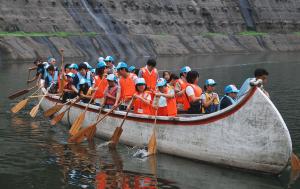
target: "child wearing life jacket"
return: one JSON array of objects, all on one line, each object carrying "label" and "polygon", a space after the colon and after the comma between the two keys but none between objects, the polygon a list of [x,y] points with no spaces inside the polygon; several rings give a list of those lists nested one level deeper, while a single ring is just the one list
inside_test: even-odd
[{"label": "child wearing life jacket", "polygon": [[186,88],[185,92],[188,98],[188,100],[190,104],[190,108],[188,109],[188,113],[191,114],[200,114],[201,112],[201,98],[202,90],[198,85],[199,77],[199,73],[196,71],[189,71],[186,78],[188,83],[188,85]]},{"label": "child wearing life jacket", "polygon": [[107,67],[105,62],[103,61],[102,61],[98,63],[96,67],[96,75],[94,78],[94,83],[93,87],[95,91],[95,101],[96,105],[103,105],[104,97],[104,91],[107,87],[108,86],[108,82],[106,78],[107,74]]},{"label": "child wearing life jacket", "polygon": [[103,102],[104,108],[107,108],[111,109],[114,105],[116,101],[117,91],[118,91],[117,78],[114,74],[109,74],[106,79],[107,79],[108,85],[104,91],[104,98]]},{"label": "child wearing life jacket", "polygon": [[133,74],[128,72],[128,67],[126,63],[124,62],[119,62],[119,63],[116,68],[119,76],[120,77],[119,82],[119,89],[117,93],[117,96],[116,101],[114,106],[117,106],[118,103],[121,99],[122,103],[121,106],[118,108],[121,110],[126,110],[128,105],[132,98],[135,93],[135,82],[136,76]]},{"label": "child wearing life jacket", "polygon": [[158,79],[157,84],[158,92],[155,93],[155,97],[154,104],[155,109],[157,109],[157,115],[160,116],[175,116],[177,115],[177,111],[175,94],[174,89],[170,86],[167,85],[167,81],[163,78],[159,78],[161,79]]},{"label": "child wearing life jacket", "polygon": [[152,108],[151,102],[152,98],[151,97],[151,93],[148,91],[146,91],[147,88],[146,83],[144,78],[139,78],[135,80],[135,86],[136,92],[134,95],[134,100],[133,98],[130,104],[127,108],[128,111],[133,103],[134,110],[134,113],[139,114],[144,114],[151,115],[153,111]]},{"label": "child wearing life jacket", "polygon": [[78,91],[76,87],[75,87],[73,83],[73,79],[75,75],[76,74],[74,74],[70,72],[66,74],[67,82],[66,80],[66,85],[64,87],[63,92],[64,90],[63,97],[62,101],[65,102],[66,102],[67,99],[72,99],[76,97],[78,93]]},{"label": "child wearing life jacket", "polygon": [[149,59],[146,66],[140,69],[138,76],[140,78],[144,78],[146,82],[146,84],[149,90],[155,91],[157,79],[159,78],[158,72],[156,68],[156,60],[154,59]]},{"label": "child wearing life jacket", "polygon": [[237,95],[239,92],[239,91],[236,87],[235,85],[227,85],[224,90],[225,94],[222,98],[220,102],[220,110],[221,110],[236,103],[237,101]]},{"label": "child wearing life jacket", "polygon": [[212,79],[208,79],[205,81],[205,85],[204,88],[205,92],[201,95],[202,107],[202,113],[208,114],[211,113],[218,111],[219,103],[220,103],[218,94],[214,92],[215,90],[216,82]]},{"label": "child wearing life jacket", "polygon": [[47,70],[47,74],[45,78],[45,88],[49,88],[48,92],[53,94],[57,93],[59,85],[59,75],[58,71],[55,71],[55,69],[53,65],[48,65],[47,69],[45,70]]},{"label": "child wearing life jacket", "polygon": [[188,85],[188,83],[186,79],[187,75],[187,73],[191,71],[191,68],[188,66],[184,66],[186,67],[181,68],[180,73],[180,78],[178,78],[175,82],[174,89],[175,89],[177,105],[178,110],[182,112],[186,112],[190,108],[190,104],[185,92],[186,88]]},{"label": "child wearing life jacket", "polygon": [[78,93],[81,98],[81,101],[85,103],[89,103],[90,100],[92,96],[91,91],[92,91],[86,79],[82,78],[81,79],[79,83],[79,91]]}]

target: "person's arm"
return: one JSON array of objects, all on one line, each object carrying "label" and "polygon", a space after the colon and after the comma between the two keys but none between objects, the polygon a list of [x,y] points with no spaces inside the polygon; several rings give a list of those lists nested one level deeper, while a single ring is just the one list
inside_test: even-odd
[{"label": "person's arm", "polygon": [[201,100],[201,96],[197,97],[195,95],[193,88],[190,86],[189,85],[186,89],[186,93],[189,99],[189,101],[193,103]]},{"label": "person's arm", "polygon": [[121,96],[121,89],[119,86],[116,97],[116,101],[114,105],[114,107],[117,106]]},{"label": "person's arm", "polygon": [[156,93],[155,95],[160,97],[161,96],[168,98],[173,98],[176,96],[174,94],[170,94],[160,93]]},{"label": "person's arm", "polygon": [[201,94],[204,96],[201,96],[202,104],[205,108],[209,107],[217,97],[217,96],[214,92],[211,97],[211,99],[206,101],[206,97],[205,94]]},{"label": "person's arm", "polygon": [[142,78],[143,77],[143,73],[142,69],[140,69],[138,75],[139,78]]},{"label": "person's arm", "polygon": [[145,103],[149,105],[151,104],[151,96],[149,95],[150,98],[147,99],[142,97],[143,96],[137,95],[134,96],[134,97],[139,99]]},{"label": "person's arm", "polygon": [[74,91],[77,95],[79,91],[78,90],[74,85],[71,85],[71,87],[72,91]]},{"label": "person's arm", "polygon": [[132,105],[135,99],[136,98],[132,98],[129,103],[126,109],[126,111],[130,111]]}]

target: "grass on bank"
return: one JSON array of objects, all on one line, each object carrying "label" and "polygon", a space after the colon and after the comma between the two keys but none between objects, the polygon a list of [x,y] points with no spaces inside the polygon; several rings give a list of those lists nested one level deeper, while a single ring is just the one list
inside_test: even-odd
[{"label": "grass on bank", "polygon": [[99,34],[95,32],[50,32],[52,33],[44,32],[10,32],[6,32],[0,31],[0,37],[62,37],[79,36],[86,36],[93,37],[97,35]]},{"label": "grass on bank", "polygon": [[268,33],[263,32],[249,31],[246,31],[238,33],[238,35],[245,36],[264,36],[268,34]]}]

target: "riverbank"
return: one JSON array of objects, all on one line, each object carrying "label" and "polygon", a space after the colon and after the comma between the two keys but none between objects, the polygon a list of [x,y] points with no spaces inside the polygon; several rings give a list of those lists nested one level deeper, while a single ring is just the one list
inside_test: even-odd
[{"label": "riverbank", "polygon": [[[55,32],[51,33],[35,32],[0,32],[0,54],[3,59],[24,59],[32,60],[38,57],[59,56],[59,49],[65,49],[65,57],[70,58],[97,57],[106,55],[111,52],[116,56],[127,60],[140,56],[182,55],[201,54],[237,54],[276,51],[281,52],[300,51],[300,33],[298,32],[287,34],[256,32],[241,32],[233,34],[207,32],[199,33],[199,35],[187,36],[165,34],[155,35],[144,35],[143,37],[148,38],[148,43],[152,45],[152,52],[145,49],[136,50],[136,54],[130,53],[126,54],[126,46],[122,47],[123,50],[113,50],[107,51],[107,47],[103,45],[103,41],[108,34],[93,32]],[[133,36],[137,38],[141,35],[123,35],[119,34],[118,38],[122,37],[132,39]],[[145,51],[142,54],[141,50]]]}]

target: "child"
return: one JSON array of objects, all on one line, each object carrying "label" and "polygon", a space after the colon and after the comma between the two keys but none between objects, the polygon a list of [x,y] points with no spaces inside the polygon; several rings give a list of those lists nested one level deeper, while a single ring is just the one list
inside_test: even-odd
[{"label": "child", "polygon": [[104,98],[103,102],[104,108],[109,108],[109,109],[113,107],[115,103],[116,99],[117,92],[118,90],[117,79],[115,75],[113,74],[109,74],[106,79],[107,79],[108,83],[108,85],[104,91]]},{"label": "child", "polygon": [[157,110],[157,115],[160,116],[175,116],[177,115],[177,111],[175,94],[174,89],[167,85],[167,81],[163,78],[159,78],[161,79],[158,79],[157,84],[158,92],[155,93],[156,100],[154,100],[154,106]]},{"label": "child", "polygon": [[130,103],[130,104],[127,109],[127,111],[129,110],[132,104],[133,104],[134,108],[134,113],[138,114],[142,114],[151,115],[153,111],[152,109],[151,100],[151,95],[149,91],[146,91],[147,88],[146,83],[144,78],[139,78],[135,80],[135,85],[136,93],[134,94],[134,98]]},{"label": "child", "polygon": [[219,98],[218,94],[214,92],[215,90],[216,82],[212,79],[208,79],[205,81],[205,85],[204,88],[205,92],[201,95],[202,109],[202,113],[208,114],[211,113],[218,111],[219,103]]}]

